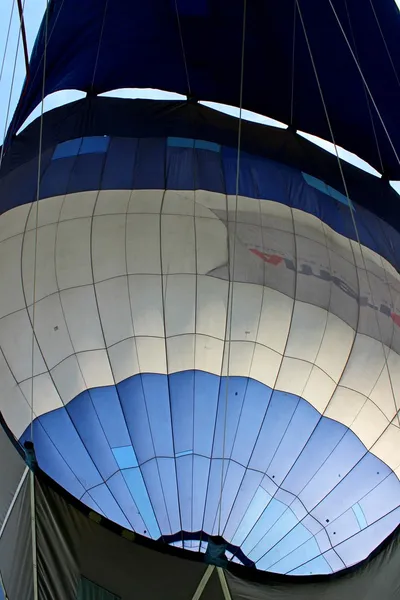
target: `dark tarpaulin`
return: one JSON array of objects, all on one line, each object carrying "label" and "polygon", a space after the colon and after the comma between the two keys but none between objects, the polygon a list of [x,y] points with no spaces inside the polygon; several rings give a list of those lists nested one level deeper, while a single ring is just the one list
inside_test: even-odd
[{"label": "dark tarpaulin", "polygon": [[[358,69],[356,58],[395,149],[400,154],[399,104],[400,100],[399,74],[400,70],[400,14],[394,0],[299,0],[295,19],[295,0],[253,0],[247,2],[244,64],[243,107],[274,118],[325,139],[332,139],[309,51],[309,44],[336,142],[366,160],[390,179],[400,179],[400,165]],[[201,99],[239,106],[243,32],[243,0],[97,0],[52,0],[49,4],[48,33],[46,37],[44,19],[30,62],[30,73],[10,129],[13,135],[42,98],[44,44],[47,36],[45,95],[64,89],[77,89],[96,94],[114,89],[130,87],[163,89]]]},{"label": "dark tarpaulin", "polygon": [[1,424],[2,420],[0,415],[0,501],[0,528],[1,528],[24,472],[25,468],[25,464],[23,459],[14,446]]},{"label": "dark tarpaulin", "polygon": [[[335,575],[306,577],[282,576],[262,572],[230,563],[228,570],[205,564],[204,555],[171,547],[133,534],[102,518],[63,491],[40,471],[36,478],[36,502],[39,590],[39,600],[75,600],[82,577],[122,600],[137,598],[150,598],[154,600],[191,600],[209,568],[213,570],[200,597],[203,600],[259,600],[378,600],[395,600],[400,594],[400,531],[395,532],[374,555],[356,567]],[[225,580],[225,591],[220,578]],[[25,600],[25,596],[19,596],[18,600]],[[10,596],[10,600],[18,598]]]},{"label": "dark tarpaulin", "polygon": [[[33,573],[32,550],[31,524],[30,485],[29,475],[25,479],[14,504],[0,539],[0,570],[7,600],[33,600]],[[0,429],[0,434],[4,433]]]}]

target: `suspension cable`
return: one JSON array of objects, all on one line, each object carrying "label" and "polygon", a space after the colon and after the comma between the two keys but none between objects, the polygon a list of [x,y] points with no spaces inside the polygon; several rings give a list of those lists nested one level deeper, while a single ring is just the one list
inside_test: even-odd
[{"label": "suspension cable", "polygon": [[11,9],[8,27],[6,37],[5,46],[2,60],[0,70],[0,83],[2,78],[5,64],[5,61],[7,53],[10,34],[15,4],[15,0],[13,0],[11,7]]},{"label": "suspension cable", "polygon": [[188,90],[188,92],[190,96],[192,95],[188,68],[185,49],[184,44],[182,31],[181,24],[178,7],[177,4],[177,0],[175,0],[175,8],[177,20],[181,46],[184,65]]},{"label": "suspension cable", "polygon": [[21,0],[17,0],[18,9],[20,21],[20,27],[23,45],[24,57],[26,73],[26,77],[29,78],[29,59],[27,43],[25,24],[24,17],[23,8]]},{"label": "suspension cable", "polygon": [[[219,536],[221,532],[222,498],[223,493],[224,477],[224,466],[226,442],[226,435],[228,404],[229,384],[229,375],[231,348],[233,304],[233,293],[235,274],[235,252],[236,244],[237,214],[240,178],[241,139],[242,137],[242,114],[243,98],[245,42],[247,5],[247,0],[243,1],[243,20],[242,37],[241,60],[240,90],[239,97],[239,113],[237,147],[236,176],[235,189],[235,209],[234,220],[233,243],[232,273],[231,275],[230,254],[230,248],[229,215],[228,197],[226,197],[227,226],[228,258],[228,276],[229,280],[228,289],[227,318],[228,347],[227,358],[227,371],[225,391],[225,403],[224,416],[222,457],[220,490],[219,509],[218,530]],[[224,361],[225,347],[226,341],[223,350],[222,365]]]},{"label": "suspension cable", "polygon": [[[41,100],[41,108],[38,151],[37,181],[36,190],[36,198],[34,204],[34,257],[33,274],[32,307],[32,334],[31,357],[32,364],[31,383],[31,442],[34,443],[34,392],[35,356],[35,341],[36,337],[35,330],[36,302],[37,257],[39,208],[42,154],[43,130],[44,105],[46,77],[47,57],[48,29],[49,11],[49,0],[46,0],[45,27],[45,39],[43,69]],[[30,474],[31,506],[31,525],[32,547],[33,579],[33,588],[34,600],[38,600],[38,582],[37,559],[36,528],[36,510],[35,487],[35,475],[32,469]]]},{"label": "suspension cable", "polygon": [[[1,168],[4,155],[4,144],[6,136],[7,131],[7,127],[11,106],[12,98],[14,87],[16,70],[18,57],[19,49],[21,38],[21,25],[18,32],[17,45],[14,60],[12,74],[10,89],[7,105],[7,107],[4,125],[4,129],[2,137],[2,144],[0,154],[0,170]],[[24,11],[25,4],[25,0],[23,0],[22,11]]]},{"label": "suspension cable", "polygon": [[[325,100],[310,44],[302,14],[299,4],[299,0],[296,0],[303,29],[313,69],[327,121],[332,143],[334,147],[343,186],[348,203],[350,213],[355,233],[356,239],[366,276],[369,290],[372,300],[373,298],[372,287],[370,281],[364,255],[354,214],[341,161],[338,150]],[[396,412],[400,423],[399,411],[399,407],[397,407],[393,384],[389,368],[382,332],[376,311],[375,316],[380,337],[383,355],[395,407]],[[355,266],[357,269],[356,258],[355,260]],[[379,437],[384,434],[382,432]]]},{"label": "suspension cable", "polygon": [[[370,98],[378,116],[380,122],[382,126],[398,163],[400,165],[400,159],[397,152],[388,130],[385,124],[382,116],[371,91],[368,85],[360,65],[348,39],[338,15],[333,5],[332,0],[328,0],[343,36],[347,45],[364,84],[367,92]],[[313,68],[315,67],[313,58],[312,60]],[[296,0],[296,1],[299,6],[299,0]]]}]

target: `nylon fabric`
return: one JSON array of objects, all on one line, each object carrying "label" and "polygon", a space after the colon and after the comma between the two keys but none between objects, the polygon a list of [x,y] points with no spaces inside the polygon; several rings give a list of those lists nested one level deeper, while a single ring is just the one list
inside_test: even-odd
[{"label": "nylon fabric", "polygon": [[[188,2],[156,0],[146,7],[140,2],[118,0],[107,6],[106,16],[104,2],[86,1],[82,7],[86,18],[75,20],[77,0],[53,0],[49,7],[47,61],[45,95],[61,89],[76,89],[98,93],[113,89],[132,87],[168,90],[199,99],[239,106],[240,68],[242,55],[243,1],[195,0],[188,11]],[[337,143],[368,161],[379,170],[381,167],[374,134],[375,130],[385,173],[391,179],[400,179],[400,166],[365,88],[358,66],[363,74],[393,144],[399,155],[399,141],[397,109],[400,93],[397,74],[400,70],[400,57],[397,43],[400,23],[399,11],[393,0],[379,0],[371,5],[360,0],[345,4],[339,0],[331,2],[339,18],[339,24],[328,1],[315,5],[314,0],[301,0],[301,12]],[[298,12],[293,24],[293,0],[282,0],[277,7],[275,2],[252,3],[247,7],[244,58],[243,108],[263,114],[328,140],[330,134]],[[41,98],[42,61],[45,39],[45,20],[38,35],[30,62],[31,70],[9,133],[13,135]],[[357,65],[349,49],[347,39],[357,59]],[[84,37],[85,45],[73,42]],[[294,25],[297,29],[293,54]],[[132,61],[132,56],[141,56],[140,61]]]}]

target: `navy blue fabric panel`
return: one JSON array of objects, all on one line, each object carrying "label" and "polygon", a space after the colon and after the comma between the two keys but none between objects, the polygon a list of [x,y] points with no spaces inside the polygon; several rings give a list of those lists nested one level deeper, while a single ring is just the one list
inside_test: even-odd
[{"label": "navy blue fabric panel", "polygon": [[133,189],[165,189],[165,170],[166,140],[163,138],[142,138],[138,140],[137,155],[134,172],[133,185]]},{"label": "navy blue fabric panel", "polygon": [[53,160],[49,163],[48,167],[43,176],[40,186],[40,197],[45,198],[53,196],[64,195],[67,193],[72,170],[76,160],[76,156],[72,156],[59,160]]},{"label": "navy blue fabric panel", "polygon": [[[22,205],[36,200],[38,173],[38,160],[35,158],[24,165],[22,174],[20,169],[16,169],[10,173],[6,179],[0,179],[0,214],[16,206]],[[41,169],[41,181],[47,170],[51,157],[51,150],[42,154]]]},{"label": "navy blue fabric panel", "polygon": [[218,152],[204,147],[199,143],[195,148],[195,172],[194,177],[196,189],[200,189],[207,190],[224,194],[226,193],[221,154],[220,149]]},{"label": "navy blue fabric panel", "polygon": [[[399,151],[398,109],[400,94],[396,73],[400,72],[400,54],[398,44],[400,16],[394,0],[381,0],[365,7],[365,0],[354,0],[350,3],[332,0],[333,10],[329,3],[304,0],[294,23],[293,0],[283,0],[279,3],[268,1],[248,4],[246,12],[246,42],[243,108],[269,116],[325,139],[332,139],[310,57],[311,50],[336,142],[380,169],[380,156],[387,175],[393,179],[400,179],[400,167],[391,143]],[[212,6],[204,0],[177,2],[158,0],[148,3],[137,0],[115,0],[108,7],[105,20],[103,3],[84,0],[79,4],[81,19],[76,19],[76,0],[53,0],[47,26],[52,33],[47,50],[50,68],[46,74],[45,95],[60,89],[94,90],[95,94],[118,88],[157,88],[234,106],[240,104],[240,68],[242,52],[243,5],[226,0],[214,0]],[[15,133],[28,115],[40,101],[45,33],[44,19],[30,62],[30,73],[9,132]],[[390,139],[369,101],[355,60],[348,46],[348,38],[357,50],[357,57]],[[292,60],[293,28],[302,33],[295,37],[295,70]],[[97,53],[99,30],[102,34],[101,52]],[[84,39],[85,43],[76,48],[75,39]],[[185,47],[185,61],[182,60],[182,39]],[[303,34],[303,24],[307,33],[307,40]],[[178,29],[176,10],[180,18]],[[293,73],[293,83],[287,73]]]},{"label": "navy blue fabric panel", "polygon": [[77,156],[81,147],[82,143],[82,138],[76,138],[58,144],[56,147],[52,156],[52,160],[55,160],[68,157]]},{"label": "navy blue fabric panel", "polygon": [[136,138],[112,138],[107,154],[102,181],[102,189],[133,189],[134,171],[138,141]]},{"label": "navy blue fabric panel", "polygon": [[188,190],[192,190],[196,188],[195,179],[195,175],[196,171],[195,166],[195,152],[193,148],[176,147],[168,145],[166,152],[166,189]]},{"label": "navy blue fabric panel", "polygon": [[90,136],[82,138],[82,143],[79,149],[79,154],[101,153],[105,153],[108,149],[110,138],[104,135],[102,136]]},{"label": "navy blue fabric panel", "polygon": [[78,155],[75,160],[70,176],[67,193],[72,193],[82,191],[101,190],[101,180],[106,154],[88,154],[86,155]]}]

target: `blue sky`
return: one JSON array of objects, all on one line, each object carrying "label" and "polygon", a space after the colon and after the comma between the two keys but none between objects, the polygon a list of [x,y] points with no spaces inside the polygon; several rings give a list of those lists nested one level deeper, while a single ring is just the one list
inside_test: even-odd
[{"label": "blue sky", "polygon": [[[19,22],[15,0],[0,0],[0,55],[0,136],[3,140],[6,124],[10,121],[20,93],[24,78],[25,70],[21,39],[18,44],[19,28]],[[35,36],[40,24],[46,4],[46,0],[25,0],[25,20],[29,52],[31,50],[34,42]],[[76,99],[83,96],[81,92],[71,91],[62,91],[51,96],[45,100],[45,110]],[[179,96],[155,90],[124,90],[112,95],[132,97],[155,97],[162,98]],[[372,168],[354,155],[340,148],[340,155],[350,162],[373,173]],[[269,119],[244,111],[244,117],[250,119],[272,124],[277,123]],[[13,4],[14,6],[13,15],[3,68],[2,64],[7,41],[7,31]],[[333,151],[332,145],[312,136],[306,136],[329,150]],[[237,115],[238,111],[231,107],[225,107],[226,112]],[[40,114],[40,107],[38,107],[31,116],[29,121]],[[400,183],[396,183],[394,186],[400,194]],[[392,0],[396,2],[400,8],[400,0]],[[18,47],[17,59],[15,59]]]}]

